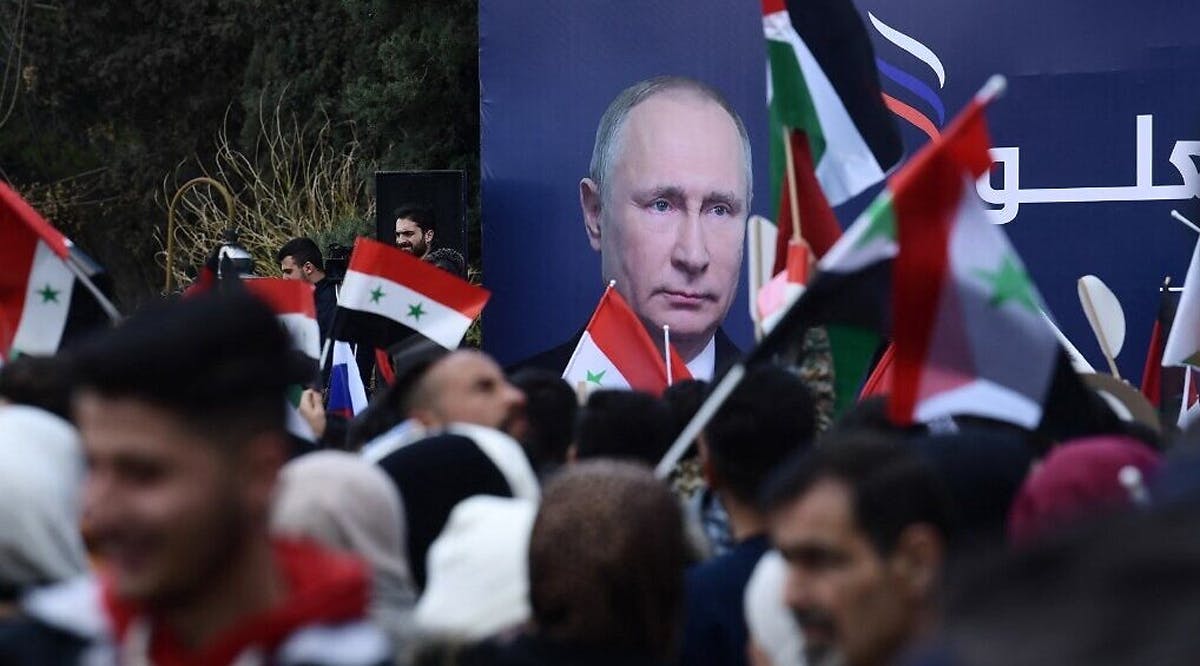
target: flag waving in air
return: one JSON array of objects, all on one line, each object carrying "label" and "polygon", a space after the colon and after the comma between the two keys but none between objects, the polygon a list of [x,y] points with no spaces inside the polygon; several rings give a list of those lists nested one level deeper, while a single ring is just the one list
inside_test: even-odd
[{"label": "flag waving in air", "polygon": [[601,389],[632,389],[658,395],[671,383],[691,378],[687,366],[674,350],[670,349],[671,365],[670,382],[662,349],[654,342],[639,319],[616,289],[610,284],[606,289],[563,373],[563,378],[573,387],[583,384],[590,390]]},{"label": "flag waving in air", "polygon": [[887,171],[898,163],[904,151],[895,122],[883,101],[873,51],[863,22],[850,0],[762,0],[763,24],[767,44],[769,124],[771,143],[771,201],[777,205],[777,248],[774,274],[785,268],[786,245],[792,234],[791,194],[788,185],[788,145],[803,236],[820,259],[842,233],[831,209],[883,180]]},{"label": "flag waving in air", "polygon": [[67,265],[70,243],[5,183],[0,182],[0,245],[0,330],[0,359],[9,359],[19,354],[53,354],[58,350],[66,325],[76,278]]},{"label": "flag waving in air", "polygon": [[416,332],[448,349],[456,349],[473,321],[479,314],[490,297],[490,292],[386,244],[360,237],[356,241],[340,293],[333,338],[386,348]]}]

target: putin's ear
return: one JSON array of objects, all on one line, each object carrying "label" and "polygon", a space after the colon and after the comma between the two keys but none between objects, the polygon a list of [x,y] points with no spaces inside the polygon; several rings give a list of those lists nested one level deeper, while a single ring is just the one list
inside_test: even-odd
[{"label": "putin's ear", "polygon": [[601,199],[598,185],[589,178],[583,178],[580,182],[580,201],[585,227],[591,247],[595,250],[600,251],[601,227],[600,229]]}]

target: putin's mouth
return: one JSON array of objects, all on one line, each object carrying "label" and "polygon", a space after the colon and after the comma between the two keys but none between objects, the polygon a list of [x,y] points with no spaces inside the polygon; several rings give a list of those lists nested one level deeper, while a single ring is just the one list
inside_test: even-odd
[{"label": "putin's mouth", "polygon": [[687,308],[698,308],[706,304],[715,300],[714,296],[709,292],[687,291],[663,290],[659,293],[665,297],[670,305],[674,307]]}]

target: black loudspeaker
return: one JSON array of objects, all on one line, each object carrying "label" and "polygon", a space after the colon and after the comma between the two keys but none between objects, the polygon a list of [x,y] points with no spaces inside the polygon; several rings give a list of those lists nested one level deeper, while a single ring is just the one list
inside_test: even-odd
[{"label": "black loudspeaker", "polygon": [[456,250],[467,260],[466,198],[466,172],[459,170],[435,170],[431,171],[376,171],[377,239],[384,243],[395,244],[397,212],[407,207],[422,208],[432,212],[434,233],[430,249],[449,248]]}]

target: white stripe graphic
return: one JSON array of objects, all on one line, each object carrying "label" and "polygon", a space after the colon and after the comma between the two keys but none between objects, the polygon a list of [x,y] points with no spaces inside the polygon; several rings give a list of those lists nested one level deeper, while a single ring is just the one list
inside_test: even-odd
[{"label": "white stripe graphic", "polygon": [[381,315],[411,328],[444,347],[452,350],[457,348],[470,325],[472,320],[455,309],[448,307],[413,289],[379,276],[355,271],[347,271],[339,297],[339,305],[349,309]]},{"label": "white stripe graphic", "polygon": [[609,389],[630,390],[630,384],[611,360],[601,349],[586,330],[582,336],[562,376],[573,389],[582,381],[588,390]]},{"label": "white stripe graphic", "polygon": [[833,207],[842,203],[885,178],[883,170],[858,130],[833,86],[808,48],[794,30],[787,12],[783,11],[763,16],[766,39],[782,42],[791,46],[798,60],[826,142],[826,149],[816,167],[816,174],[828,201]]},{"label": "white stripe graphic", "polygon": [[931,68],[939,80],[939,88],[943,88],[945,83],[945,74],[944,67],[935,53],[921,42],[885,24],[869,11],[868,16],[873,25],[885,39],[916,58]]},{"label": "white stripe graphic", "polygon": [[57,255],[42,241],[38,241],[30,274],[21,319],[12,343],[12,349],[23,354],[48,355],[57,352],[64,330],[75,280],[71,272]]}]

